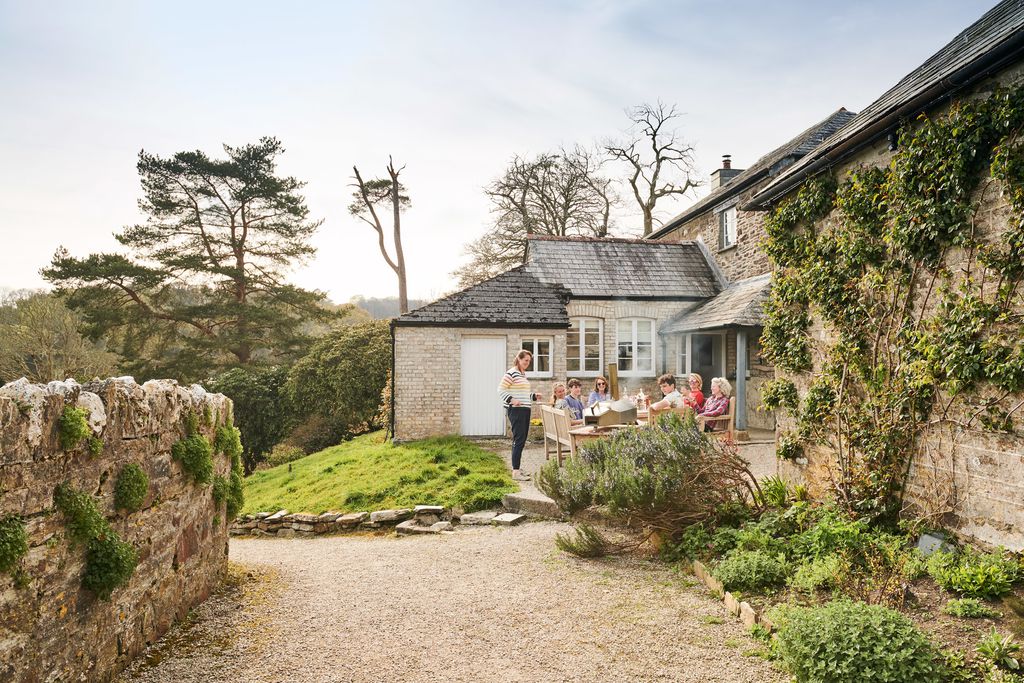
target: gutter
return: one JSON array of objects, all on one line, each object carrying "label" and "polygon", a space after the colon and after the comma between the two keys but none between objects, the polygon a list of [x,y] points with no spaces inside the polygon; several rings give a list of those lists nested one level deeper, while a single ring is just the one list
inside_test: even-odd
[{"label": "gutter", "polygon": [[850,137],[838,143],[803,168],[767,187],[739,208],[745,211],[766,210],[801,184],[808,178],[846,159],[884,134],[908,117],[932,108],[937,104],[994,73],[1019,56],[1024,48],[1024,30],[1020,30],[995,48],[937,82],[905,103],[896,106]]}]

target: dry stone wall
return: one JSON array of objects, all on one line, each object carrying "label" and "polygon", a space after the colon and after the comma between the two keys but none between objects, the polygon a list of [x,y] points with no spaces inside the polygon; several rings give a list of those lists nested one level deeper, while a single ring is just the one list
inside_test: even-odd
[{"label": "dry stone wall", "polygon": [[[225,396],[163,380],[138,384],[130,378],[117,378],[80,385],[72,380],[41,385],[21,380],[0,387],[0,517],[17,514],[25,523],[29,548],[15,571],[0,574],[0,681],[108,680],[194,606],[206,598],[224,577],[227,563],[227,527],[223,502],[214,504],[210,485],[198,485],[171,455],[171,446],[193,428],[213,442],[217,425],[231,424],[231,402]],[[136,549],[138,563],[130,579],[105,601],[82,586],[87,549],[71,542],[65,516],[54,509],[54,488],[65,483],[90,494],[112,530]],[[134,462],[148,474],[148,489],[139,511],[115,510],[113,490],[121,469]],[[59,422],[66,405],[85,409],[91,440],[87,439],[67,451],[60,446]],[[214,453],[214,474],[229,476],[230,457]]]}]

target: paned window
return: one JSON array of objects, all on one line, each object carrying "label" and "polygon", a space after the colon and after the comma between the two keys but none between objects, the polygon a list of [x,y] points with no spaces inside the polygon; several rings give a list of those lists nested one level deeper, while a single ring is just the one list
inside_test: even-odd
[{"label": "paned window", "polygon": [[724,249],[732,246],[736,244],[737,234],[737,220],[736,207],[733,206],[723,210],[719,214],[719,223],[720,249]]},{"label": "paned window", "polygon": [[527,377],[552,377],[552,360],[551,356],[552,342],[551,338],[541,338],[523,338],[521,348],[532,353],[531,363],[526,370]]},{"label": "paned window", "polygon": [[647,319],[619,319],[617,325],[617,365],[619,374],[625,376],[653,376],[655,364],[654,359],[654,321]]},{"label": "paned window", "polygon": [[571,320],[566,339],[567,351],[567,371],[568,375],[589,376],[600,376],[603,363],[602,353],[603,347],[602,320],[591,318],[577,318]]},{"label": "paned window", "polygon": [[690,335],[679,335],[677,338],[677,362],[675,374],[681,376],[688,375],[690,371],[688,363]]}]

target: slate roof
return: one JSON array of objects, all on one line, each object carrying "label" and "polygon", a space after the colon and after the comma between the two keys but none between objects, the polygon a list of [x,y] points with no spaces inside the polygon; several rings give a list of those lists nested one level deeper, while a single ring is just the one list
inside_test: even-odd
[{"label": "slate roof", "polygon": [[769,292],[772,274],[765,274],[735,282],[716,296],[678,315],[661,326],[660,333],[688,332],[733,326],[757,326],[761,324],[762,316],[762,304]]},{"label": "slate roof", "polygon": [[927,60],[863,110],[845,127],[789,168],[753,198],[747,205],[751,208],[763,208],[790,190],[805,176],[817,169],[817,161],[825,158],[834,163],[886,133],[901,119],[912,116],[947,97],[953,92],[1019,58],[1024,45],[1024,0],[1004,0],[980,18]]},{"label": "slate roof", "polygon": [[694,242],[653,242],[641,239],[534,236],[528,238],[528,258],[526,268],[543,282],[562,285],[575,297],[685,300],[712,297],[720,291],[718,280],[700,246]]},{"label": "slate roof", "polygon": [[780,166],[793,162],[801,158],[854,119],[856,113],[840,108],[824,119],[816,123],[779,147],[764,155],[748,168],[735,176],[726,184],[714,190],[705,197],[665,223],[662,227],[652,233],[647,239],[657,239],[716,205],[729,199],[756,182],[777,171]]},{"label": "slate roof", "polygon": [[520,266],[481,283],[416,309],[395,319],[395,325],[426,326],[534,327],[568,328],[569,323],[566,308],[567,291],[558,285],[542,283],[537,277]]}]

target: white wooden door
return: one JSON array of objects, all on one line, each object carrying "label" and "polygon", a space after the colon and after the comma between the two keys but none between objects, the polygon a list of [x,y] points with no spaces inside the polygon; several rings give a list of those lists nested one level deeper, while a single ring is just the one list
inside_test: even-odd
[{"label": "white wooden door", "polygon": [[501,436],[505,434],[505,411],[498,397],[497,388],[506,369],[506,339],[502,337],[470,338],[462,339],[461,356],[461,434],[469,436]]}]

